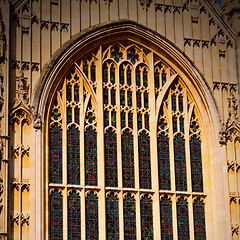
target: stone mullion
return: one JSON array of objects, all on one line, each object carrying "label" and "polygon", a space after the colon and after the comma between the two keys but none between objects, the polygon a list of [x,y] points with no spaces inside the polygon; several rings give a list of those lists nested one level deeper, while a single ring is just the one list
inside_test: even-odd
[{"label": "stone mullion", "polygon": [[157,122],[158,116],[156,116],[156,102],[155,95],[154,62],[154,57],[153,52],[152,52],[149,57],[149,78],[148,82],[149,90],[149,108],[150,110],[149,115],[149,119],[150,125],[149,123],[151,145],[150,143],[151,151],[151,165],[152,187],[153,191],[157,194],[153,194],[152,199],[153,221],[153,227],[154,235],[155,239],[160,238],[161,234],[160,223],[160,212],[159,189],[159,177],[158,168],[157,137]]},{"label": "stone mullion", "polygon": [[141,240],[141,215],[140,200],[140,192],[138,191],[135,196],[136,212],[136,238],[137,240]]},{"label": "stone mullion", "polygon": [[19,240],[23,239],[22,238],[22,225],[21,221],[22,209],[22,158],[23,138],[22,134],[23,130],[23,126],[24,124],[21,119],[20,122],[19,126],[20,132],[20,139],[19,156],[19,185],[20,183],[19,190],[19,221]]},{"label": "stone mullion", "polygon": [[124,194],[121,190],[121,193],[120,191],[118,196],[119,202],[119,239],[124,239],[124,217],[123,210],[124,212],[123,199],[123,194]]},{"label": "stone mullion", "polygon": [[[97,118],[97,148],[98,170],[98,185],[101,189],[98,196],[99,216],[98,215],[99,221],[99,239],[106,239],[106,214],[105,193],[105,166],[104,145],[104,115],[103,106],[104,108],[103,101],[103,94],[102,63],[103,59],[102,58],[102,47],[100,47],[97,56],[98,60],[96,64],[96,74],[97,72],[96,80],[98,84],[97,85],[96,93],[98,105],[98,112],[96,112]],[[109,73],[111,71],[108,71],[108,75]]]}]

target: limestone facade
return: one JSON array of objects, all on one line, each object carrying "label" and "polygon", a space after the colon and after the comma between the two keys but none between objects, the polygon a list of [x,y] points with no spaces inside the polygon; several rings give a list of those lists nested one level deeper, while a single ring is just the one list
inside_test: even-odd
[{"label": "limestone facade", "polygon": [[[63,226],[67,228],[67,197],[70,190],[78,190],[84,207],[84,200],[92,190],[99,198],[99,239],[106,239],[106,208],[105,204],[108,192],[118,193],[119,200],[119,209],[123,209],[123,200],[128,190],[124,189],[122,181],[122,170],[120,166],[122,151],[118,146],[118,188],[109,188],[105,187],[104,142],[104,110],[108,111],[110,120],[115,110],[117,142],[121,144],[121,103],[117,99],[116,104],[104,103],[104,89],[115,89],[120,100],[120,77],[116,73],[116,84],[103,82],[103,64],[114,58],[111,54],[116,46],[123,52],[115,66],[117,70],[123,64],[130,62],[128,49],[135,48],[143,71],[145,65],[148,72],[148,88],[139,87],[142,97],[147,93],[150,105],[142,107],[141,113],[144,120],[149,113],[149,127],[148,131],[151,141],[151,167],[152,185],[150,190],[143,191],[139,185],[138,150],[134,153],[136,184],[131,193],[135,193],[137,214],[136,219],[136,239],[141,239],[140,201],[146,193],[153,201],[153,231],[154,239],[161,239],[160,212],[160,201],[162,196],[169,195],[173,204],[173,239],[178,239],[176,203],[181,196],[187,199],[189,206],[189,225],[190,239],[194,240],[194,226],[193,203],[198,196],[205,202],[206,239],[221,240],[240,239],[240,117],[239,113],[240,97],[240,3],[236,0],[231,1],[197,0],[0,0],[0,235],[0,239],[36,240],[51,239],[49,227],[49,201],[51,193],[57,189],[63,195]],[[185,118],[184,127],[190,129],[191,116],[190,112],[194,110],[201,130],[199,134],[202,145],[203,180],[204,190],[200,195],[192,192],[190,150],[186,146],[187,178],[188,191],[182,193],[177,191],[175,187],[173,151],[173,143],[170,144],[171,172],[171,191],[161,191],[159,185],[157,154],[157,125],[162,108],[166,116],[172,116],[166,105],[170,103],[172,87],[180,82],[183,88],[184,104],[183,114]],[[67,101],[61,94],[65,97],[67,83],[75,84],[74,79],[69,81],[68,76],[73,70],[80,80],[76,83],[80,88],[79,96],[80,122],[80,138],[84,143],[85,119],[86,113],[95,115],[96,123],[88,123],[98,133],[98,187],[87,187],[83,184],[79,187],[69,186],[67,179],[67,134],[63,137],[63,182],[59,184],[50,183],[49,168],[49,134],[52,124],[62,124],[63,134],[67,133]],[[137,127],[138,108],[136,98],[138,89],[134,80],[130,88],[124,87],[126,92],[131,91],[133,95],[132,109],[123,110],[133,114],[134,147],[136,148],[139,134]],[[166,83],[157,89],[154,81],[157,64],[160,64],[166,73]],[[93,61],[97,70],[95,82],[84,71],[85,60],[90,68]],[[84,168],[84,148],[80,142],[81,179],[85,179]],[[124,239],[124,222],[123,215],[119,215],[119,239]],[[81,226],[82,239],[86,239],[86,221],[84,217]],[[51,115],[53,110],[58,108],[60,118],[56,119]],[[63,230],[63,239],[68,239],[68,231]],[[138,66],[133,62],[132,71],[134,75]],[[169,140],[175,134],[169,131]],[[190,141],[190,135],[186,134],[186,141]],[[93,109],[87,107],[90,100]],[[82,215],[87,215],[83,207]],[[148,129],[143,121],[143,128]]]}]

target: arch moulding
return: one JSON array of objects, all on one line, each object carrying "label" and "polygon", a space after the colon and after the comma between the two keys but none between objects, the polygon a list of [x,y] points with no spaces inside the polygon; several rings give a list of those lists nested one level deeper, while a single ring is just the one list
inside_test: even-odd
[{"label": "arch moulding", "polygon": [[[209,205],[212,209],[212,213],[207,217],[207,221],[212,223],[207,225],[207,230],[210,234],[208,235],[209,239],[229,239],[228,231],[223,232],[221,229],[226,229],[226,225],[230,227],[230,221],[228,205],[228,198],[224,197],[228,195],[227,182],[227,174],[222,170],[225,163],[223,155],[224,151],[221,147],[218,141],[218,133],[221,127],[220,118],[216,104],[211,91],[206,81],[201,73],[183,51],[178,48],[167,39],[151,29],[129,20],[120,20],[122,21],[111,22],[91,27],[75,35],[58,50],[44,66],[42,70],[41,76],[36,85],[31,100],[31,107],[37,126],[35,142],[36,146],[35,162],[36,170],[36,195],[36,224],[35,239],[44,239],[44,218],[45,213],[44,206],[44,175],[45,169],[44,156],[45,152],[44,148],[45,144],[45,127],[41,128],[39,122],[44,126],[48,107],[51,101],[51,98],[60,80],[79,57],[104,43],[127,39],[132,41],[139,42],[148,48],[152,49],[160,55],[182,78],[196,103],[200,102],[198,109],[200,116],[200,121],[204,129],[203,136],[205,135],[206,142],[203,147],[207,149],[209,162],[206,165],[208,174],[209,188]],[[156,109],[157,113],[160,110]]]}]

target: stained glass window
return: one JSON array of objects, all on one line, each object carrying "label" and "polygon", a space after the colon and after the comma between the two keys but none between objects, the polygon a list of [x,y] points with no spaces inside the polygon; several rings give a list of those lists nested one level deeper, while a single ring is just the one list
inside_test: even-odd
[{"label": "stained glass window", "polygon": [[140,108],[141,108],[141,92],[139,91],[137,91],[137,107]]},{"label": "stained glass window", "polygon": [[50,182],[53,183],[62,183],[62,129],[56,124],[50,128]]},{"label": "stained glass window", "polygon": [[104,112],[104,127],[107,127],[109,124],[109,111],[105,109]]},{"label": "stained glass window", "polygon": [[174,153],[175,167],[175,171],[176,189],[178,191],[187,191],[187,185],[186,166],[185,145],[185,139],[179,134],[175,136],[174,141]]},{"label": "stained glass window", "polygon": [[116,105],[116,92],[114,88],[112,88],[111,91],[111,103],[113,106]]},{"label": "stained glass window", "polygon": [[120,84],[122,84],[123,86],[124,82],[124,70],[123,66],[121,66],[119,71],[120,77]]},{"label": "stained glass window", "polygon": [[67,101],[70,102],[72,101],[72,85],[71,84],[67,84],[67,91],[66,96],[67,94]]},{"label": "stained glass window", "polygon": [[204,205],[203,201],[199,198],[196,198],[193,204],[194,223],[194,234],[195,240],[202,240],[206,239],[205,221],[205,212]]},{"label": "stained glass window", "polygon": [[125,197],[123,201],[123,205],[124,205],[123,209],[124,213],[124,240],[135,240],[136,238],[136,211],[135,200],[133,196],[131,196],[131,193],[128,193]]},{"label": "stained glass window", "polygon": [[68,177],[68,183],[71,184],[79,185],[80,183],[80,134],[78,129],[73,125],[71,125],[67,132],[67,161],[68,169],[67,173]]},{"label": "stained glass window", "polygon": [[119,214],[118,197],[113,193],[109,193],[111,194],[107,194],[106,205],[106,212],[107,230],[107,239],[110,240],[119,239]]},{"label": "stained glass window", "polygon": [[138,130],[141,130],[142,128],[142,114],[140,113],[137,114]]},{"label": "stained glass window", "polygon": [[115,82],[115,69],[114,65],[111,65],[110,70],[110,80],[113,85]]},{"label": "stained glass window", "polygon": [[138,145],[139,151],[139,170],[140,184],[140,188],[147,189],[151,189],[151,170],[150,151],[150,137],[147,135],[146,131],[142,131],[144,132],[141,132],[138,138],[138,142],[139,146]]},{"label": "stained glass window", "polygon": [[190,239],[189,234],[189,225],[188,208],[188,204],[187,200],[184,199],[184,197],[180,197],[177,202],[177,217],[178,235],[178,240],[188,240]]},{"label": "stained glass window", "polygon": [[108,82],[108,68],[106,63],[103,68],[103,82],[106,83]]},{"label": "stained glass window", "polygon": [[113,115],[111,117],[112,121],[112,126],[116,127],[116,111],[112,110],[111,114]]},{"label": "stained glass window", "polygon": [[141,231],[142,239],[146,239],[153,240],[153,222],[152,205],[152,200],[146,193],[141,200]]},{"label": "stained glass window", "polygon": [[81,208],[80,197],[78,193],[74,190],[75,191],[70,192],[68,198],[68,239],[70,240],[81,239]]},{"label": "stained glass window", "polygon": [[175,112],[176,112],[176,95],[174,95],[176,94],[172,95],[172,111]]},{"label": "stained glass window", "polygon": [[169,145],[169,139],[167,135],[163,133],[158,135],[158,155],[159,173],[159,188],[162,190],[171,190],[170,168],[170,164]]},{"label": "stained glass window", "polygon": [[141,86],[140,72],[139,67],[137,67],[136,72],[136,84],[137,86]]},{"label": "stained glass window", "polygon": [[175,116],[174,115],[172,119],[173,123],[173,133],[176,133],[178,129],[177,128],[177,117]]},{"label": "stained glass window", "polygon": [[132,129],[133,129],[133,116],[132,112],[128,112],[128,127]]},{"label": "stained glass window", "polygon": [[121,136],[122,142],[122,152],[123,178],[123,187],[130,188],[134,188],[135,184],[134,169],[134,150],[133,139],[133,135],[130,130],[125,130],[122,134],[122,138]]},{"label": "stained glass window", "polygon": [[123,110],[121,113],[121,128],[124,128],[126,126],[125,121],[126,123],[125,117],[125,113]]},{"label": "stained glass window", "polygon": [[79,87],[80,86],[76,85],[74,87],[74,100],[77,104],[79,101]]},{"label": "stained glass window", "polygon": [[85,202],[86,200],[86,238],[90,240],[97,240],[99,239],[98,224],[98,198],[94,192],[92,191],[88,193]]},{"label": "stained glass window", "polygon": [[91,66],[91,81],[94,82],[95,82],[96,78],[96,68],[94,63],[92,63]]},{"label": "stained glass window", "polygon": [[157,70],[155,70],[154,79],[155,77],[155,88],[159,88],[160,87],[159,82],[159,71]]},{"label": "stained glass window", "polygon": [[85,132],[85,179],[86,185],[90,185],[97,186],[97,134],[95,130],[91,127],[89,128],[87,128]]},{"label": "stained glass window", "polygon": [[[67,108],[67,124],[71,123],[72,121],[72,108],[73,107],[69,106]],[[56,118],[55,120],[57,120]]]},{"label": "stained glass window", "polygon": [[132,107],[132,92],[130,91],[128,91],[128,96],[127,94],[128,98],[128,106],[131,107]]},{"label": "stained glass window", "polygon": [[56,240],[60,240],[63,239],[63,198],[60,191],[56,189],[50,194],[50,239]]},{"label": "stained glass window", "polygon": [[124,90],[120,90],[120,102],[121,106],[125,106],[125,91]]},{"label": "stained glass window", "polygon": [[182,112],[183,112],[183,97],[184,96],[180,95],[178,97],[179,111]]},{"label": "stained glass window", "polygon": [[118,186],[117,163],[117,138],[116,134],[112,128],[110,128],[106,131],[105,136],[105,164],[106,182],[106,186],[116,187]]},{"label": "stained glass window", "polygon": [[202,166],[202,161],[201,146],[201,142],[195,134],[191,139],[190,142],[190,153],[191,165],[191,169],[192,175],[191,173],[192,179],[192,191],[195,192],[203,192],[203,185]]},{"label": "stained glass window", "polygon": [[79,120],[80,120],[79,117],[80,112],[79,114],[79,109],[77,105],[74,109],[75,119],[75,123],[79,124],[80,123]]},{"label": "stained glass window", "polygon": [[88,64],[86,60],[83,66],[83,71],[87,79],[88,77]]},{"label": "stained glass window", "polygon": [[143,73],[143,85],[144,87],[148,87],[148,73],[146,69],[147,68],[144,68]]},{"label": "stained glass window", "polygon": [[132,81],[131,76],[131,69],[129,66],[127,69],[127,83],[130,87]]},{"label": "stained glass window", "polygon": [[149,114],[147,113],[146,112],[144,116],[145,120],[145,129],[149,130]]},{"label": "stained glass window", "polygon": [[161,239],[164,240],[172,240],[173,238],[173,233],[172,216],[172,203],[170,199],[166,196],[164,196],[161,200],[160,204],[160,208],[161,226]]},{"label": "stained glass window", "polygon": [[180,126],[180,130],[183,134],[184,132],[184,118],[181,116],[179,119]]},{"label": "stained glass window", "polygon": [[163,69],[162,76],[162,85],[163,87],[166,82],[166,74],[164,70]]}]

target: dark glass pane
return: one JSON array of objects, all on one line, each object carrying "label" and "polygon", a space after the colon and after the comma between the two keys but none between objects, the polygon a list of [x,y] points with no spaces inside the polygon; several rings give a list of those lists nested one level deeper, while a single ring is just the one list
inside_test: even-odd
[{"label": "dark glass pane", "polygon": [[115,59],[116,62],[119,62],[120,58],[122,58],[122,51],[121,53],[119,47],[115,46],[117,47],[114,47],[114,51],[111,52],[111,56]]},{"label": "dark glass pane", "polygon": [[140,108],[141,108],[141,92],[139,91],[137,91],[137,107]]},{"label": "dark glass pane", "polygon": [[180,95],[178,97],[179,111],[182,112],[183,112],[183,97],[184,96]]},{"label": "dark glass pane", "polygon": [[136,71],[136,84],[138,87],[141,86],[140,73],[139,66]]},{"label": "dark glass pane", "polygon": [[182,197],[181,196],[177,203],[177,217],[178,235],[178,240],[188,240],[190,239],[189,234],[189,225],[188,208],[188,204],[186,200]]},{"label": "dark glass pane", "polygon": [[169,141],[168,137],[164,134],[160,134],[162,135],[158,135],[158,156],[159,174],[159,188],[162,190],[171,190],[170,168],[170,164],[169,145]]},{"label": "dark glass pane", "polygon": [[175,112],[176,112],[176,95],[174,95],[176,94],[172,95],[172,111]]},{"label": "dark glass pane", "polygon": [[203,201],[200,200],[200,198],[197,198],[195,202],[194,201],[193,206],[194,224],[194,234],[195,240],[205,240],[206,238],[205,221],[205,212],[204,205]]},{"label": "dark glass pane", "polygon": [[146,90],[144,93],[144,107],[147,108],[149,107],[148,100],[148,93]]},{"label": "dark glass pane", "polygon": [[141,200],[141,230],[142,240],[148,239],[149,240],[153,240],[153,222],[152,205],[152,201],[146,194]]},{"label": "dark glass pane", "polygon": [[105,166],[106,186],[109,187],[117,187],[118,185],[117,165],[117,137],[113,129],[108,129],[106,133],[105,134]]},{"label": "dark glass pane", "polygon": [[67,85],[67,89],[66,93],[67,101],[70,102],[72,101],[72,86],[69,82]]},{"label": "dark glass pane", "polygon": [[111,114],[112,116],[112,126],[116,127],[116,113],[113,109]]},{"label": "dark glass pane", "polygon": [[106,64],[105,64],[103,68],[103,82],[106,83],[108,82],[108,68]]},{"label": "dark glass pane", "polygon": [[130,112],[128,112],[128,127],[132,129],[133,129],[133,114]]},{"label": "dark glass pane", "polygon": [[186,166],[185,145],[185,141],[183,137],[181,135],[177,135],[174,139],[174,152],[175,168],[176,191],[187,191],[187,185]]},{"label": "dark glass pane", "polygon": [[179,118],[180,126],[180,130],[183,134],[184,132],[184,118],[182,116]]},{"label": "dark glass pane", "polygon": [[111,64],[110,71],[110,81],[113,85],[115,82],[115,67],[112,65]]},{"label": "dark glass pane", "polygon": [[56,240],[60,240],[63,239],[63,198],[61,194],[60,194],[58,190],[54,190],[50,196],[50,239]]},{"label": "dark glass pane", "polygon": [[123,66],[121,66],[119,72],[120,70],[120,84],[123,85],[124,85],[124,71]]},{"label": "dark glass pane", "polygon": [[144,115],[145,119],[145,129],[149,130],[149,114],[147,113]]},{"label": "dark glass pane", "polygon": [[79,114],[80,114],[78,106],[77,105],[74,109],[75,115],[75,123],[79,124],[80,123],[79,120]]},{"label": "dark glass pane", "polygon": [[162,85],[163,87],[166,82],[166,74],[164,70],[162,73]]},{"label": "dark glass pane", "polygon": [[106,212],[107,230],[107,239],[110,240],[118,240],[119,238],[119,213],[118,198],[113,194],[115,193],[111,193],[108,197],[107,195],[106,204]]},{"label": "dark glass pane", "polygon": [[83,71],[87,79],[88,77],[88,64],[86,60],[83,66]]},{"label": "dark glass pane", "polygon": [[127,93],[128,102],[128,106],[131,107],[132,107],[132,93],[133,92],[129,91]]},{"label": "dark glass pane", "polygon": [[76,85],[74,87],[74,100],[77,104],[79,101],[79,87],[80,86]]},{"label": "dark glass pane", "polygon": [[146,132],[145,131],[141,133],[138,138],[138,142],[139,146],[138,145],[139,153],[139,170],[140,184],[140,188],[147,189],[151,189],[151,170],[150,151],[150,139]]},{"label": "dark glass pane", "polygon": [[146,69],[144,69],[143,74],[143,85],[144,87],[148,87],[148,73]]},{"label": "dark glass pane", "polygon": [[159,74],[158,70],[156,70],[154,75],[155,81],[155,88],[159,89],[158,88],[160,87],[159,82]]},{"label": "dark glass pane", "polygon": [[123,129],[126,125],[125,114],[126,116],[125,112],[122,111],[121,114],[121,128]]},{"label": "dark glass pane", "polygon": [[173,240],[173,234],[172,217],[172,205],[171,201],[166,197],[168,196],[164,196],[160,203],[160,208],[161,226],[161,239],[164,240]]},{"label": "dark glass pane", "polygon": [[121,89],[123,90],[120,90],[120,102],[121,106],[125,106],[125,90]]},{"label": "dark glass pane", "polygon": [[130,188],[134,188],[135,186],[134,167],[134,151],[133,138],[133,134],[128,130],[127,130],[123,132],[121,137],[122,141],[122,154],[123,182],[123,187]]},{"label": "dark glass pane", "polygon": [[104,101],[104,105],[105,103],[107,106],[108,102],[108,88],[104,88],[103,92],[104,90],[104,97],[103,95],[104,100],[103,98]]},{"label": "dark glass pane", "polygon": [[97,186],[97,135],[96,131],[92,128],[88,128],[85,132],[85,179],[86,185],[90,185]]},{"label": "dark glass pane", "polygon": [[62,183],[62,129],[57,125],[55,125],[50,128],[50,182],[53,183]]},{"label": "dark glass pane", "polygon": [[91,192],[87,195],[86,200],[86,238],[90,240],[97,240],[99,239],[98,226],[98,199],[93,192]]},{"label": "dark glass pane", "polygon": [[134,196],[133,198],[129,192],[123,201],[124,215],[124,240],[136,240],[136,209]]},{"label": "dark glass pane", "polygon": [[130,87],[132,83],[130,82],[132,82],[131,75],[131,71],[130,67],[128,67],[127,72],[127,83]]},{"label": "dark glass pane", "polygon": [[67,133],[67,169],[68,183],[71,184],[79,185],[80,183],[80,135],[79,131],[76,127],[72,125],[68,130]]},{"label": "dark glass pane", "polygon": [[175,116],[174,115],[172,119],[173,123],[173,133],[176,133],[177,131],[177,117]]},{"label": "dark glass pane", "polygon": [[77,191],[74,191],[70,193],[68,197],[68,239],[70,240],[81,239],[81,211],[80,196],[75,192]]},{"label": "dark glass pane", "polygon": [[91,81],[94,83],[96,80],[96,68],[94,63],[92,63],[91,66]]},{"label": "dark glass pane", "polygon": [[142,128],[142,114],[140,113],[137,114],[138,130],[141,130]]},{"label": "dark glass pane", "polygon": [[191,165],[192,187],[192,191],[195,192],[203,192],[203,183],[202,168],[202,164],[201,145],[201,141],[196,137],[198,136],[193,136],[191,140],[190,141],[190,155]]},{"label": "dark glass pane", "polygon": [[72,121],[72,108],[73,107],[69,106],[67,108],[67,124],[71,123]]},{"label": "dark glass pane", "polygon": [[113,106],[116,105],[116,91],[113,87],[111,90],[111,103]]}]

